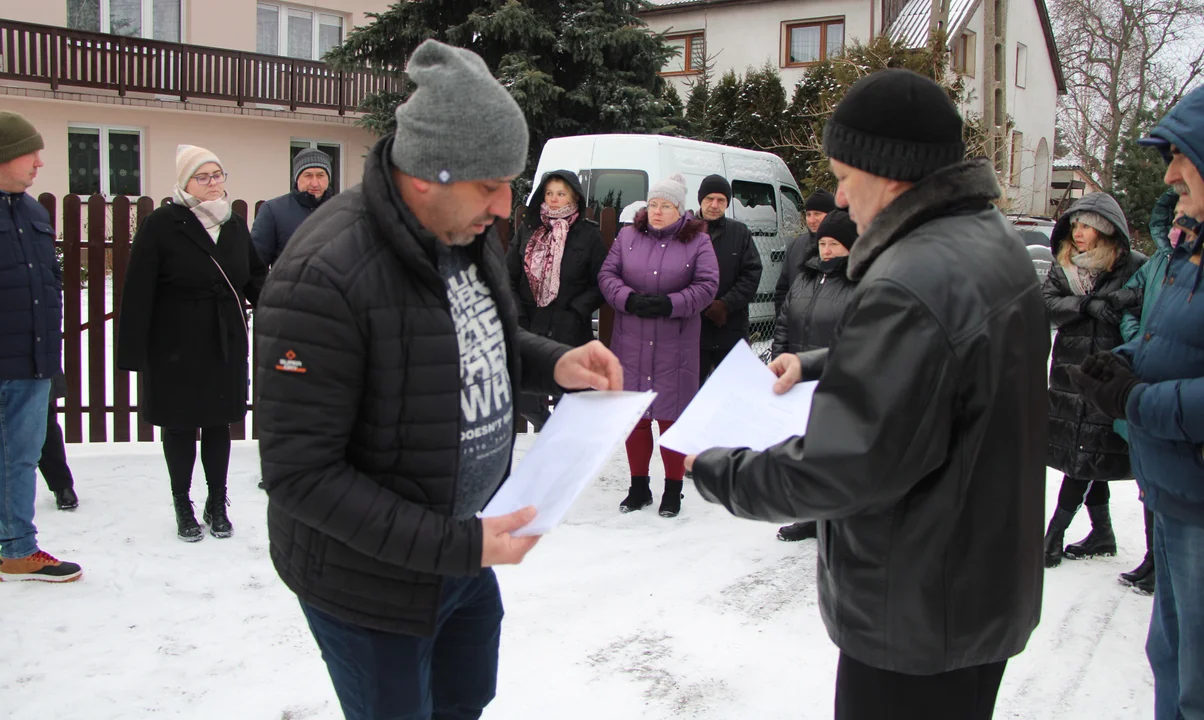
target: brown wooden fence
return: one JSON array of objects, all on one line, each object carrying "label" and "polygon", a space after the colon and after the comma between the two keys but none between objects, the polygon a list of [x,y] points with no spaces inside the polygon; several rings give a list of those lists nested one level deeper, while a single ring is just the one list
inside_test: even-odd
[{"label": "brown wooden fence", "polygon": [[176,98],[183,102],[196,97],[229,101],[241,106],[249,102],[286,106],[294,112],[300,107],[334,110],[341,115],[355,110],[368,95],[383,91],[400,91],[402,80],[396,75],[335,71],[323,62],[85,31],[0,19],[0,77],[47,84],[54,90],[67,86],[115,91],[121,97],[132,91]]},{"label": "brown wooden fence", "polygon": [[[138,415],[140,388],[130,372],[117,369],[108,349],[115,346],[115,319],[119,314],[131,243],[137,228],[157,205],[149,196],[134,200],[119,196],[110,201],[97,194],[83,202],[78,195],[67,195],[61,202],[48,192],[37,198],[50,214],[60,239],[55,243],[63,252],[63,364],[68,392],[60,407],[66,442],[145,442],[155,440],[153,428]],[[250,422],[241,422],[231,427],[233,439],[258,438],[254,410],[254,375],[252,371],[252,402],[248,404]],[[617,231],[616,211],[606,207],[599,217],[604,242],[609,247]],[[613,322],[613,311],[605,305],[599,315],[599,337],[608,343]],[[499,220],[497,226],[505,248],[511,236],[511,221]],[[251,222],[247,201],[234,200],[233,211]],[[108,300],[107,275],[111,273],[112,305]],[[520,431],[526,431],[526,422],[516,415]],[[254,205],[257,213],[263,200]],[[253,347],[252,368],[256,365]],[[82,281],[86,269],[88,282]]]}]

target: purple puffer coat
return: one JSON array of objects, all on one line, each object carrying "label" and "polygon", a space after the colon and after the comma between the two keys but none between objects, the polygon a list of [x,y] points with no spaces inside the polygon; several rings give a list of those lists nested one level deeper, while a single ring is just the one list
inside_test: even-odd
[{"label": "purple puffer coat", "polygon": [[[610,347],[623,365],[625,391],[655,390],[658,394],[646,416],[658,420],[676,420],[699,388],[701,313],[715,298],[718,290],[719,268],[704,222],[688,214],[677,222],[661,230],[650,228],[645,210],[641,210],[632,225],[623,229],[613,243],[599,274],[599,286],[608,303],[616,310]],[[641,318],[626,312],[627,299],[632,292],[667,295],[674,306],[669,318]]]}]

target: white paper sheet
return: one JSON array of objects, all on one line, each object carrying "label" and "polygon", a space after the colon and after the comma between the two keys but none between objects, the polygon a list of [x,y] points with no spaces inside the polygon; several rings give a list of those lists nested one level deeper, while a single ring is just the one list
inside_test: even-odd
[{"label": "white paper sheet", "polygon": [[533,505],[539,514],[530,524],[512,534],[516,536],[543,535],[560,524],[573,503],[588,484],[598,477],[620,443],[626,439],[657,394],[649,392],[592,392],[565,394],[529,450],[481,514],[482,518],[500,516]]},{"label": "white paper sheet", "polygon": [[769,368],[761,362],[748,344],[742,340],[715,370],[676,422],[661,438],[662,446],[686,454],[696,454],[714,447],[749,448],[762,451],[790,437],[805,435],[815,388],[818,382],[799,383],[785,394],[776,395],[772,389],[777,379]]}]

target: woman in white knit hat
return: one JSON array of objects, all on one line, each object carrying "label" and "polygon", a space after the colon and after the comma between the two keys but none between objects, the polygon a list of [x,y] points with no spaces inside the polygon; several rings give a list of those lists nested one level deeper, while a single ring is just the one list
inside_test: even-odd
[{"label": "woman in white knit hat", "polygon": [[204,148],[182,145],[177,150],[177,180],[172,201],[147,216],[134,239],[121,299],[116,351],[118,368],[140,373],[139,405],[142,419],[160,428],[175,508],[179,539],[192,542],[203,538],[189,495],[200,431],[201,459],[209,491],[202,517],[214,537],[228,537],[234,532],[226,512],[226,482],[231,443],[229,425],[246,417],[249,341],[245,303],[255,304],[268,271],[254,249],[245,219],[233,212],[226,190],[227,173],[218,157]]},{"label": "woman in white knit hat", "polygon": [[[623,365],[625,391],[657,391],[657,397],[626,442],[631,481],[630,493],[620,504],[621,513],[639,510],[653,503],[649,469],[653,447],[652,420],[657,421],[662,434],[672,425],[699,389],[701,314],[717,296],[720,269],[704,221],[685,211],[687,189],[681,173],[654,184],[648,195],[647,207],[638,211],[632,225],[622,229],[612,245],[598,278],[604,298],[616,311],[610,346]],[[658,513],[671,518],[680,513],[685,456],[661,447],[661,455],[665,470],[665,487]]]},{"label": "woman in white knit hat", "polygon": [[[1058,566],[1064,556],[1073,559],[1117,554],[1117,547],[1109,513],[1110,481],[1132,479],[1127,442],[1114,432],[1113,421],[1085,400],[1069,380],[1068,367],[1080,365],[1090,354],[1113,349],[1123,342],[1120,328],[1121,312],[1126,309],[1128,293],[1118,293],[1145,261],[1145,256],[1132,251],[1127,222],[1118,203],[1106,193],[1092,193],[1075,202],[1056,224],[1051,237],[1051,248],[1056,258],[1042,289],[1050,320],[1058,329],[1053,345],[1049,380],[1050,418],[1047,465],[1066,474],[1045,536],[1045,566]],[[1079,542],[1064,545],[1064,534],[1079,507],[1086,504],[1092,527],[1090,534]]]}]

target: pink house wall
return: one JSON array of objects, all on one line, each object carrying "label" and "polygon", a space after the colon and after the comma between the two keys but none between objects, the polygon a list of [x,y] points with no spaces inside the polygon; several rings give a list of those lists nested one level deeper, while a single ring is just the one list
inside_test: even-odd
[{"label": "pink house wall", "polygon": [[3,98],[4,108],[24,114],[38,129],[47,144],[42,156],[45,167],[40,171],[32,194],[49,192],[61,197],[69,192],[67,140],[69,124],[103,125],[142,129],[142,194],[159,199],[170,195],[175,181],[175,150],[179,144],[199,145],[216,153],[231,176],[227,187],[231,197],[254,202],[288,192],[290,142],[296,138],[342,145],[342,176],[344,189],[361,181],[364,157],[377,138],[364,129],[348,125],[242,117],[220,114],[117,107],[102,104],[30,99],[9,96]]}]

